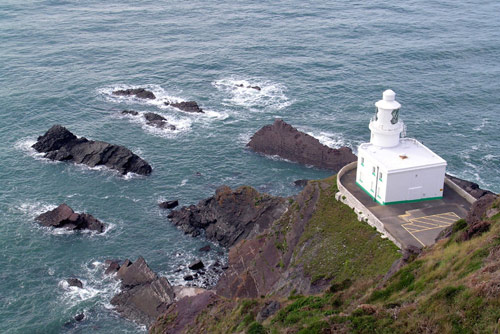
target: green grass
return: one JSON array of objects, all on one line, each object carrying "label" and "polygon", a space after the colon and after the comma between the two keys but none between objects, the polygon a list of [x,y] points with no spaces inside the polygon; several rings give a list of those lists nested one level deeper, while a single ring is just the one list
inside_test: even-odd
[{"label": "green grass", "polygon": [[387,239],[382,239],[379,233],[366,223],[358,221],[357,216],[349,206],[335,200],[335,194],[337,190],[336,176],[320,181],[313,181],[320,186],[320,197],[316,205],[316,209],[308,223],[296,249],[301,249],[305,245],[304,250],[300,254],[296,252],[297,264],[304,265],[304,271],[312,278],[320,277],[340,282],[353,277],[359,278],[376,276],[385,274],[392,264],[400,255],[396,246]]}]

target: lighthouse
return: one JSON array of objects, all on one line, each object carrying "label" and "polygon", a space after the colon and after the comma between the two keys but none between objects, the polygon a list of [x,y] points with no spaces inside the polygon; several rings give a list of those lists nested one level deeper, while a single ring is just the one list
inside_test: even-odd
[{"label": "lighthouse", "polygon": [[415,139],[409,138],[402,138],[401,135],[405,128],[404,123],[399,119],[400,103],[396,101],[396,93],[390,89],[383,92],[382,99],[375,103],[376,113],[369,123],[369,128],[371,132],[370,142],[361,144],[358,148],[358,159],[356,177],[356,183],[360,187],[379,204],[384,205],[435,199],[442,198],[443,194],[446,161]]}]

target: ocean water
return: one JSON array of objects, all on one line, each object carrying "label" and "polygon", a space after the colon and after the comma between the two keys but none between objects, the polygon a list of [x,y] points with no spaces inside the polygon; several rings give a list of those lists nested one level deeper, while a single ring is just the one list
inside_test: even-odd
[{"label": "ocean water", "polygon": [[[171,226],[157,204],[160,200],[177,199],[185,206],[212,195],[219,185],[251,185],[264,192],[286,196],[297,192],[293,180],[327,177],[330,172],[252,153],[244,147],[253,132],[279,117],[334,148],[344,145],[354,148],[369,138],[368,122],[384,89],[393,88],[402,106],[400,115],[408,126],[407,136],[416,137],[448,161],[448,172],[500,193],[500,137],[497,124],[500,111],[500,26],[498,1],[410,1],[391,3],[384,1],[253,2],[44,0],[40,1],[1,0],[0,7],[0,333],[142,333],[145,328],[119,317],[108,304],[119,284],[103,275],[104,260],[144,257],[153,268],[176,284],[181,284],[186,264],[197,257],[209,264],[221,257],[216,246],[209,254],[200,254],[196,249],[208,243],[201,238],[190,238]],[[29,146],[52,125],[60,123],[79,136],[125,145],[151,163],[155,171],[150,177],[122,176],[107,170],[46,161]],[[32,221],[36,215],[63,202],[80,211],[88,212],[109,225],[104,235],[60,232],[40,227]],[[174,131],[153,130],[137,119],[120,115],[122,109],[161,113],[178,128]],[[111,96],[115,88],[148,87],[160,98],[158,102]],[[164,100],[196,100],[207,113],[192,115],[161,105]],[[86,284],[84,289],[68,288],[63,279],[77,276]],[[83,311],[87,317],[80,324],[70,323],[72,316]],[[261,91],[235,87],[239,84],[261,86]]]}]

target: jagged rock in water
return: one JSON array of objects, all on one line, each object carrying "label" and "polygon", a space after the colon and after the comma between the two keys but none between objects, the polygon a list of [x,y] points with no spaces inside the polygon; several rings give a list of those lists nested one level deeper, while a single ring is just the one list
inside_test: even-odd
[{"label": "jagged rock in water", "polygon": [[108,275],[116,273],[120,268],[120,261],[116,260],[106,260],[105,263],[108,266],[105,271],[105,274]]},{"label": "jagged rock in water", "polygon": [[168,201],[162,202],[158,204],[160,208],[165,209],[170,209],[178,206],[178,200],[171,200],[173,201]]},{"label": "jagged rock in water", "polygon": [[135,89],[130,89],[113,91],[112,93],[113,95],[122,96],[135,96],[139,98],[146,99],[155,99],[156,97],[153,92],[147,90],[143,88],[139,88]]},{"label": "jagged rock in water", "polygon": [[254,189],[246,186],[232,190],[225,185],[216,190],[215,196],[202,200],[198,204],[172,211],[168,216],[172,222],[187,234],[198,236],[204,229],[206,238],[217,242],[223,246],[228,247],[243,239],[255,236],[265,229],[285,211],[287,206],[284,198],[261,194]]},{"label": "jagged rock in water", "polygon": [[137,116],[140,114],[136,111],[132,110],[124,110],[120,113],[127,115]]},{"label": "jagged rock in water", "polygon": [[186,112],[199,113],[203,113],[203,110],[198,106],[197,102],[193,101],[184,101],[180,102],[164,102],[165,105],[174,107],[181,110]]},{"label": "jagged rock in water", "polygon": [[189,264],[188,268],[192,270],[197,270],[201,269],[205,267],[202,261],[201,260],[197,260]]},{"label": "jagged rock in water", "polygon": [[320,143],[318,139],[300,131],[280,119],[276,119],[272,125],[266,125],[254,134],[247,146],[256,152],[271,155],[276,155],[289,160],[303,164],[331,170],[337,172],[345,165],[356,160],[357,158],[348,147],[342,147],[338,149],[333,149]]},{"label": "jagged rock in water", "polygon": [[85,316],[84,313],[79,313],[81,314],[77,314],[74,318],[75,321],[79,322],[83,320]]},{"label": "jagged rock in water", "polygon": [[79,279],[75,278],[68,278],[70,279],[66,279],[66,283],[67,282],[69,286],[75,286],[73,287],[83,288],[83,284]]},{"label": "jagged rock in water", "polygon": [[121,266],[116,275],[117,278],[121,280],[121,291],[111,299],[111,304],[115,306],[115,310],[124,317],[142,324],[149,326],[154,322],[159,315],[166,311],[168,307],[174,300],[175,295],[172,287],[166,278],[160,277],[151,270],[143,258],[139,257],[134,263],[127,259]]},{"label": "jagged rock in water", "polygon": [[76,213],[67,205],[63,203],[56,208],[42,214],[35,218],[35,220],[44,226],[58,228],[63,228],[71,230],[91,230],[100,233],[104,232],[105,228],[102,223],[91,215],[84,213],[80,214]]},{"label": "jagged rock in water", "polygon": [[168,123],[166,119],[162,116],[158,114],[150,112],[144,114],[144,118],[146,119],[146,124],[147,124],[154,127],[161,128],[168,128],[171,130],[176,130],[176,127],[173,125]]},{"label": "jagged rock in water", "polygon": [[54,125],[42,136],[38,137],[37,141],[32,147],[37,151],[41,153],[45,153],[45,157],[52,160],[63,161],[69,161],[90,166],[90,167],[103,166],[116,170],[123,174],[130,172],[142,175],[149,175],[152,171],[151,166],[145,161],[125,147],[100,141],[94,141],[88,140],[84,137],[78,138],[64,127],[60,125]]}]

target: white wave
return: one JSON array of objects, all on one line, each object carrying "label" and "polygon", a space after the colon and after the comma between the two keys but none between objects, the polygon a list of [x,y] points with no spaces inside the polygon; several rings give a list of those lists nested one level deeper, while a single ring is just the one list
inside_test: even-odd
[{"label": "white wave", "polygon": [[40,153],[35,150],[32,146],[37,142],[31,138],[25,138],[16,142],[14,146],[17,149],[23,152],[29,156],[38,160],[48,163],[61,163],[58,161],[56,161],[48,159],[44,157],[45,153]]},{"label": "white wave", "polygon": [[492,154],[488,154],[484,156],[484,160],[490,161],[494,160],[498,158],[499,157]]},{"label": "white wave", "polygon": [[[270,81],[258,79],[250,79],[248,80],[231,77],[213,81],[212,85],[222,92],[229,96],[222,101],[226,104],[245,107],[253,111],[258,111],[262,108],[270,108],[276,110],[280,110],[291,105],[292,103],[286,95],[287,88],[283,85],[278,83],[274,83]],[[251,87],[253,86],[260,86],[260,91]]]},{"label": "white wave", "polygon": [[490,122],[486,119],[482,119],[482,120],[481,124],[473,128],[474,131],[480,131]]},{"label": "white wave", "polygon": [[62,291],[63,292],[61,297],[64,303],[69,305],[69,307],[73,307],[82,302],[92,300],[106,307],[113,295],[120,291],[120,282],[112,277],[110,276],[104,275],[105,265],[103,262],[97,261],[92,261],[91,263],[83,265],[78,277],[83,284],[83,288],[74,287],[70,287],[66,280],[60,280],[58,284]]},{"label": "white wave", "polygon": [[246,133],[242,133],[238,135],[238,137],[237,142],[246,146],[250,140],[253,134],[254,133],[250,131]]},{"label": "white wave", "polygon": [[[97,90],[99,94],[103,96],[107,101],[114,102],[119,102],[132,103],[155,106],[163,109],[167,108],[164,102],[180,102],[184,100],[174,95],[168,94],[165,89],[158,85],[151,84],[145,85],[134,85],[118,84],[116,85],[108,86]],[[117,90],[136,89],[139,88],[144,88],[150,91],[155,95],[156,99],[144,99],[138,98],[134,96],[121,96],[113,95],[112,92]]]},{"label": "white wave", "polygon": [[33,219],[43,213],[54,209],[58,206],[57,205],[41,202],[36,201],[34,202],[24,202],[20,204],[15,206],[14,209],[29,217],[31,219]]},{"label": "white wave", "polygon": [[224,120],[228,118],[230,116],[229,113],[221,111],[216,111],[208,109],[204,109],[204,114],[201,115],[208,117],[206,118],[211,118],[219,120]]},{"label": "white wave", "polygon": [[342,134],[321,131],[319,132],[305,132],[308,134],[314,137],[319,140],[322,144],[332,148],[339,148],[343,146],[346,146],[346,142]]},{"label": "white wave", "polygon": [[[120,117],[127,118],[131,122],[140,125],[142,129],[146,132],[156,136],[167,138],[172,138],[180,134],[191,130],[192,123],[192,119],[186,116],[182,117],[178,115],[173,116],[160,113],[157,113],[167,119],[167,123],[171,124],[175,126],[175,130],[170,129],[169,127],[161,128],[156,127],[149,125],[143,115],[148,111],[138,111],[139,115],[136,116],[127,114],[125,115],[121,114]],[[136,154],[141,155],[138,150]]]},{"label": "white wave", "polygon": [[188,180],[189,179],[183,179],[180,184],[181,187],[187,184]]}]

